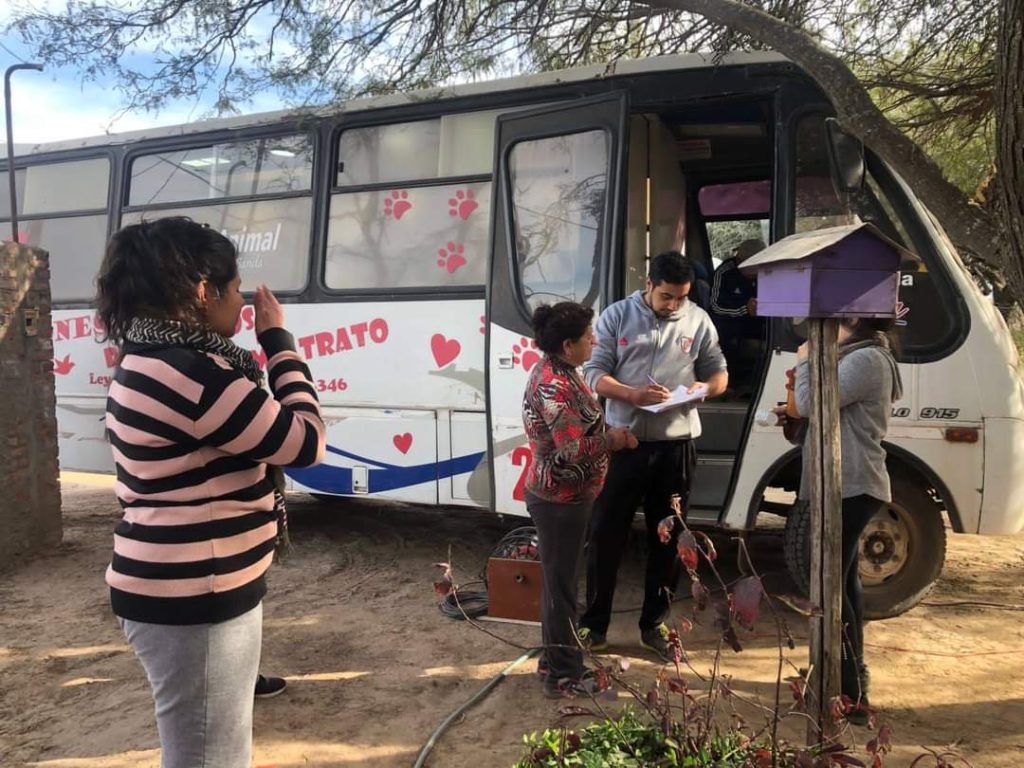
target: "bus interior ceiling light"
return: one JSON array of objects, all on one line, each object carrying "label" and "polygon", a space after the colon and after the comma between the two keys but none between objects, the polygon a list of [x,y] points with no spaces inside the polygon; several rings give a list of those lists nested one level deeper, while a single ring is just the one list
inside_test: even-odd
[{"label": "bus interior ceiling light", "polygon": [[219,157],[207,157],[203,158],[195,158],[182,161],[182,165],[184,165],[195,168],[203,168],[220,164],[226,164],[230,162],[230,159]]}]

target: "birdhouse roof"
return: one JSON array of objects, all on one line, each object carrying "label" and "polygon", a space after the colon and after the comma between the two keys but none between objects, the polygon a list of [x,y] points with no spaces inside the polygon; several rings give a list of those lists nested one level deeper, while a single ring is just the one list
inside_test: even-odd
[{"label": "birdhouse roof", "polygon": [[767,265],[806,259],[860,232],[867,233],[888,245],[900,256],[900,269],[915,269],[920,262],[918,256],[886,236],[872,223],[862,222],[803,232],[788,236],[776,242],[743,262],[740,266],[742,272],[750,274]]}]

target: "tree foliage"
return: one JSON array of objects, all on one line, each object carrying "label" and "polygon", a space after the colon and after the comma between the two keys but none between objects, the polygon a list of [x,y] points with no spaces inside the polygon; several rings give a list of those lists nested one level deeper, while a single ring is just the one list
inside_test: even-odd
[{"label": "tree foliage", "polygon": [[[923,196],[961,248],[1009,269],[1010,280],[1024,290],[1024,244],[1003,237],[1012,230],[1002,218],[1019,203],[1005,200],[996,208],[982,206],[1001,198],[986,187],[977,205],[970,200],[979,184],[993,185],[992,168],[1009,163],[1024,165],[1013,146],[998,151],[997,130],[996,104],[1003,104],[1002,119],[1021,121],[1019,88],[1000,74],[998,50],[1006,62],[1024,43],[1010,37],[1020,0],[529,0],[139,0],[129,5],[115,0],[71,0],[57,12],[16,6],[10,25],[46,64],[76,67],[86,79],[113,75],[124,95],[126,109],[158,109],[172,100],[216,91],[216,110],[232,111],[254,96],[273,89],[294,105],[323,104],[351,97],[633,57],[695,51],[773,48],[793,57],[819,82],[852,132],[869,141]],[[1014,91],[1009,110],[997,84]]]}]

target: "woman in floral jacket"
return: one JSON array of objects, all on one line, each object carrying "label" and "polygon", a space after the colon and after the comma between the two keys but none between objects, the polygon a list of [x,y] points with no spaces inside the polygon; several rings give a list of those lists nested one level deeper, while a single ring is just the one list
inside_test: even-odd
[{"label": "woman in floral jacket", "polygon": [[550,306],[539,306],[531,318],[537,345],[545,354],[543,361],[532,369],[524,397],[523,418],[533,457],[526,483],[526,505],[537,529],[543,573],[542,616],[542,637],[545,650],[538,667],[546,695],[553,698],[594,691],[596,685],[586,669],[576,635],[577,584],[588,522],[591,514],[593,501],[602,488],[611,451],[637,447],[637,440],[628,429],[607,429],[600,405],[577,369],[590,358],[595,341],[592,328],[593,310],[569,301]]}]

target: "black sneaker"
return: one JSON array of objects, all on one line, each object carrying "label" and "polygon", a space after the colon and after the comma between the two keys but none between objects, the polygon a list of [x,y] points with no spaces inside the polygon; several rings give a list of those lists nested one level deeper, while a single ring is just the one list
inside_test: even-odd
[{"label": "black sneaker", "polygon": [[577,634],[585,649],[593,652],[597,652],[607,650],[609,646],[607,639],[606,634],[597,632],[585,627],[580,627]]},{"label": "black sneaker", "polygon": [[669,632],[668,627],[663,623],[652,629],[646,630],[641,632],[641,646],[654,653],[663,661],[667,663],[674,663],[675,660],[672,647],[668,640]]},{"label": "black sneaker", "polygon": [[263,699],[275,697],[283,692],[287,686],[286,680],[280,677],[266,676],[259,674],[255,686],[255,698]]}]

